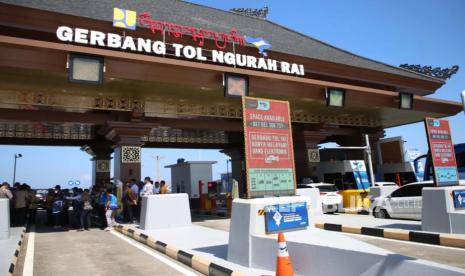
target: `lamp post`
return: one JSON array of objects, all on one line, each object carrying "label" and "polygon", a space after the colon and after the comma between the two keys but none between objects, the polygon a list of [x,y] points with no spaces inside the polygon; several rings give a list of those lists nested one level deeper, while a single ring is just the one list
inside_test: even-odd
[{"label": "lamp post", "polygon": [[226,167],[227,171],[227,182],[228,192],[229,190],[230,182],[229,167],[229,162],[231,162],[231,159],[227,159],[226,161],[227,169]]},{"label": "lamp post", "polygon": [[22,154],[18,153],[20,154],[15,154],[14,157],[15,158],[14,163],[14,170],[13,181],[12,185],[14,185],[16,180],[16,167],[17,159],[22,157]]}]

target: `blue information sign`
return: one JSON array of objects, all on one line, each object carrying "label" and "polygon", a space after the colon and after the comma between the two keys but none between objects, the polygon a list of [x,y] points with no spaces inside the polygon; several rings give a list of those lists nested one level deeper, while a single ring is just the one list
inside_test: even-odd
[{"label": "blue information sign", "polygon": [[465,190],[456,190],[451,194],[453,194],[454,206],[456,208],[465,208]]},{"label": "blue information sign", "polygon": [[308,214],[306,202],[299,202],[297,203],[281,204],[266,206],[264,207],[265,213],[266,233],[270,233],[288,230],[298,228],[302,228],[308,226]]}]

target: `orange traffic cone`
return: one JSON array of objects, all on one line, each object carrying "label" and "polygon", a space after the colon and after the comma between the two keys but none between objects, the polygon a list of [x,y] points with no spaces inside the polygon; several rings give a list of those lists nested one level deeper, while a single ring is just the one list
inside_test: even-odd
[{"label": "orange traffic cone", "polygon": [[276,274],[276,276],[293,276],[294,274],[292,265],[284,236],[283,232],[279,232],[278,235],[278,245],[279,247],[277,259]]}]

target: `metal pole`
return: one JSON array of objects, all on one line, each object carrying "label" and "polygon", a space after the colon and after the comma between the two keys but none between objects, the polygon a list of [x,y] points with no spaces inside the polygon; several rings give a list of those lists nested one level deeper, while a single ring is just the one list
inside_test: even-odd
[{"label": "metal pole", "polygon": [[227,182],[226,186],[229,191],[230,182],[229,171],[229,159],[226,160],[227,166]]},{"label": "metal pole", "polygon": [[463,110],[465,114],[465,90],[463,90],[461,94],[462,102],[463,106]]},{"label": "metal pole", "polygon": [[371,181],[370,182],[370,187],[374,187],[375,181],[375,177],[373,171],[373,167],[371,153],[371,147],[369,143],[369,139],[367,134],[365,134],[366,147],[366,151],[368,159],[369,172]]},{"label": "metal pole", "polygon": [[14,173],[12,186],[14,186],[15,182],[16,172],[16,164],[17,156],[15,153],[14,158],[15,158],[14,163]]}]

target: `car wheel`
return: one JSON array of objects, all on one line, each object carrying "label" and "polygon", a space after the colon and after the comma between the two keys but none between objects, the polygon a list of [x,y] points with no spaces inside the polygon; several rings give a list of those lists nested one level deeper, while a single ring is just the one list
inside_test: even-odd
[{"label": "car wheel", "polygon": [[389,218],[389,216],[386,210],[378,208],[376,208],[373,212],[374,217],[377,218],[383,219],[388,218]]}]

